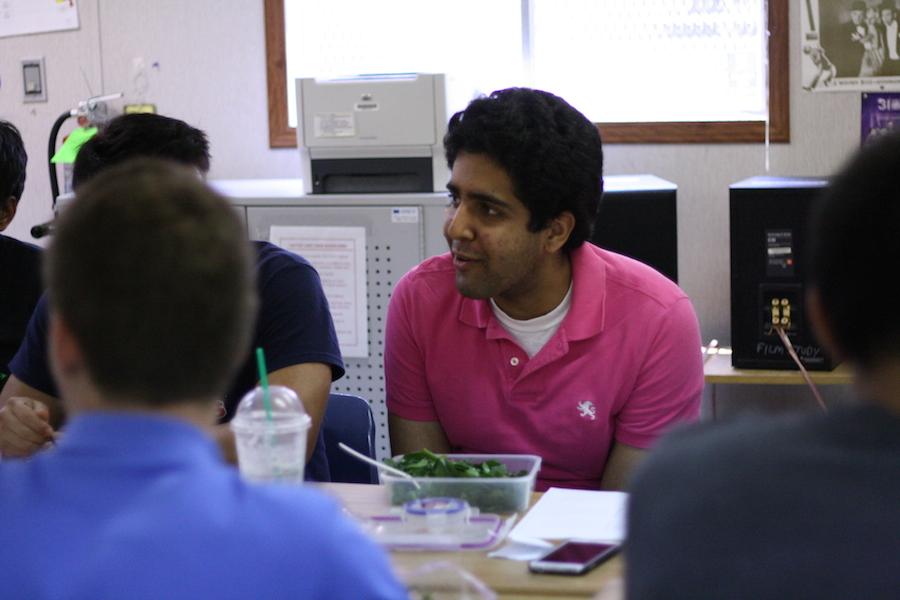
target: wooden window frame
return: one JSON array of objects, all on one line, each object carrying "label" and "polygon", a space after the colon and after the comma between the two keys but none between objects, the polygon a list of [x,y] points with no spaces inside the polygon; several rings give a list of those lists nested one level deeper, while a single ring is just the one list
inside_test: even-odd
[{"label": "wooden window frame", "polygon": [[[765,141],[766,126],[764,121],[711,121],[707,122],[671,122],[597,123],[605,143],[757,143]],[[296,129],[289,126],[286,79],[284,0],[264,0],[269,128],[270,148],[291,148],[297,146]],[[788,16],[788,0],[771,0],[768,4],[769,40],[769,141],[785,143],[790,141],[789,99]]]}]

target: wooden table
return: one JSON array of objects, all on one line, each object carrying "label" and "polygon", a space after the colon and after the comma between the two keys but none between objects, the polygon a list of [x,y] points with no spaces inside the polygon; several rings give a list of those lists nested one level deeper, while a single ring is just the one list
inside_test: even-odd
[{"label": "wooden table", "polygon": [[[623,563],[620,556],[615,556],[583,576],[540,575],[529,573],[526,562],[488,558],[483,551],[437,552],[416,551],[412,552],[396,551],[391,553],[392,564],[401,580],[408,581],[418,567],[440,561],[445,561],[469,572],[483,582],[502,598],[510,599],[561,598],[590,598],[607,584],[621,577]],[[362,518],[387,512],[389,504],[384,486],[361,484],[326,483],[314,485],[335,496],[354,517]],[[541,495],[536,492],[532,498],[532,505]]]},{"label": "wooden table", "polygon": [[[704,365],[704,377],[705,383],[710,385],[711,393],[710,397],[712,417],[716,419],[716,385],[721,384],[793,385],[805,385],[805,381],[799,370],[741,369],[734,368],[731,363],[731,352],[710,355]],[[816,385],[846,385],[852,383],[853,377],[852,370],[843,362],[831,371],[808,371],[811,379]]]}]

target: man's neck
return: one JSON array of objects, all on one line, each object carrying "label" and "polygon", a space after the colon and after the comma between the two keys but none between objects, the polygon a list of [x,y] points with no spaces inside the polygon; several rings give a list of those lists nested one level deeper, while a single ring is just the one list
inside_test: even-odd
[{"label": "man's neck", "polygon": [[216,422],[215,401],[206,399],[190,400],[168,405],[150,405],[144,402],[127,398],[110,398],[98,395],[88,399],[82,396],[79,401],[66,403],[73,414],[88,414],[100,412],[112,412],[129,413],[137,415],[144,414],[152,416],[172,418],[187,422],[204,430],[211,428]]},{"label": "man's neck", "polygon": [[528,320],[547,314],[559,305],[564,298],[572,281],[572,269],[570,257],[567,253],[558,252],[546,260],[537,268],[533,288],[529,290],[520,290],[512,297],[499,296],[494,298],[495,303],[508,316],[517,320]]}]

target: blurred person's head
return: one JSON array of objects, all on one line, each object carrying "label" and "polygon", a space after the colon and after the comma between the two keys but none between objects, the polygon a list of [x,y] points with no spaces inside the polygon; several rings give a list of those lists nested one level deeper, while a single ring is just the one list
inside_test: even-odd
[{"label": "blurred person's head", "polygon": [[51,364],[64,399],[75,411],[104,406],[162,409],[191,402],[201,406],[222,396],[247,348],[255,313],[256,301],[252,255],[242,225],[227,201],[208,188],[190,169],[154,159],[140,159],[109,168],[79,188],[74,202],[62,213],[44,265],[51,310],[50,344]]},{"label": "blurred person's head", "polygon": [[78,188],[103,170],[133,158],[144,157],[153,157],[172,161],[196,170],[200,174],[205,176],[210,166],[209,144],[205,133],[180,120],[155,114],[136,113],[122,115],[112,120],[95,135],[80,147],[73,168],[73,188]]},{"label": "blurred person's head", "polygon": [[0,120],[0,231],[4,230],[14,218],[18,204],[24,189],[26,175],[27,155],[20,133],[14,125],[4,120]]},{"label": "blurred person's head", "polygon": [[900,315],[890,273],[895,272],[900,262],[900,133],[885,133],[859,150],[834,177],[817,206],[811,223],[807,274],[809,312],[820,341],[836,354],[852,363],[861,371],[870,374],[891,365],[900,371]]}]

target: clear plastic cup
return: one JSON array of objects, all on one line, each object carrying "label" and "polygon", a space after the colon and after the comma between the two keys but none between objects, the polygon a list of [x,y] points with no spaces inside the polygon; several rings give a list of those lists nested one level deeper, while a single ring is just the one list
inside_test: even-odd
[{"label": "clear plastic cup", "polygon": [[312,422],[295,392],[284,386],[269,386],[270,412],[266,408],[263,389],[258,387],[248,392],[241,400],[230,425],[235,435],[239,468],[243,477],[251,481],[275,481],[296,484],[303,484],[307,437]]}]

